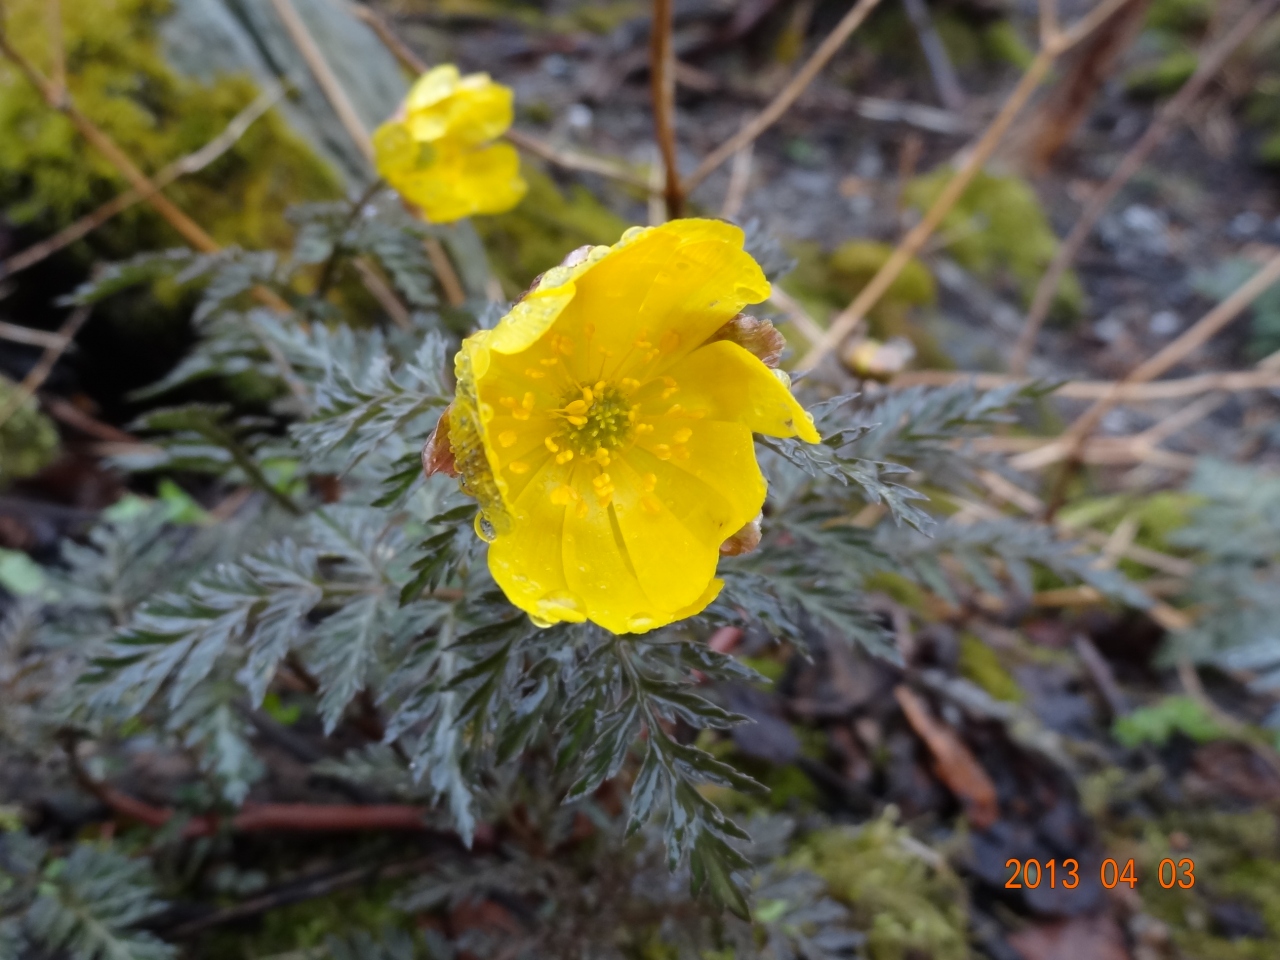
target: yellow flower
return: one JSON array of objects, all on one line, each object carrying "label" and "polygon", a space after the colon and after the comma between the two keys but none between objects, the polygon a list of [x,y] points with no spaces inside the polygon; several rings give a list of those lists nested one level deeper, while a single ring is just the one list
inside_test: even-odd
[{"label": "yellow flower", "polygon": [[700,612],[723,586],[714,576],[721,546],[759,515],[767,489],[754,452],[753,432],[818,442],[812,420],[791,394],[786,379],[730,338],[744,327],[739,308],[766,299],[770,287],[758,265],[742,248],[743,231],[723,222],[687,218],[649,229],[632,228],[612,247],[584,248],[544,275],[495,327],[465,339],[455,361],[459,392],[449,414],[449,440],[463,487],[480,500],[478,527],[490,542],[488,566],[509,599],[541,624],[590,620],[616,633],[642,632]]},{"label": "yellow flower", "polygon": [[449,63],[429,70],[412,87],[399,114],[379,127],[372,137],[378,173],[432,222],[451,222],[471,214],[501,213],[515,206],[527,191],[515,149],[509,144],[492,144],[512,123],[512,91],[481,73],[460,76],[457,67]]}]

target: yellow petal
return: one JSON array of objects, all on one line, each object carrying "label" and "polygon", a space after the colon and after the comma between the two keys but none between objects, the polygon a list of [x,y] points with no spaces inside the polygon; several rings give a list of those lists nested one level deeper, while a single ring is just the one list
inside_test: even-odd
[{"label": "yellow petal", "polygon": [[564,483],[568,472],[548,460],[531,478],[512,508],[512,520],[509,531],[499,535],[489,547],[488,564],[494,579],[512,603],[543,623],[582,622],[586,617],[586,607],[570,590],[565,577],[562,548],[567,508],[552,502],[551,492]]},{"label": "yellow petal", "polygon": [[[780,437],[798,436],[807,442],[818,443],[820,438],[809,415],[793,396],[787,384],[757,358],[738,345],[727,341],[718,341],[699,348],[666,372],[680,385],[679,403],[686,413],[701,413],[708,419],[743,423],[753,432]],[[671,407],[667,402],[650,398],[646,401],[643,416],[647,419]]]},{"label": "yellow petal", "polygon": [[513,118],[513,94],[510,88],[489,82],[485,76],[485,82],[471,87],[465,87],[451,98],[446,135],[464,144],[475,145],[494,139],[506,131],[511,125]]},{"label": "yellow petal", "polygon": [[[628,375],[632,369],[651,375],[694,349],[744,306],[767,298],[770,286],[755,261],[742,249],[742,230],[715,220],[675,220],[653,229],[614,249],[577,278],[578,297],[576,318],[594,324],[596,349],[610,351],[616,359],[604,368],[613,375]],[[563,334],[580,336],[567,322]]]},{"label": "yellow petal", "polygon": [[[714,529],[707,531],[708,542],[727,527],[729,536],[758,514],[766,498],[766,484],[757,462],[752,431],[745,424],[707,420],[693,421],[656,421],[655,431],[638,439],[638,450],[627,452],[629,460],[641,474],[650,470],[656,477],[655,492],[677,483],[695,481],[706,488],[708,500],[719,499],[714,506],[708,503],[708,510],[717,510]],[[653,451],[661,443],[671,447],[676,429],[690,431],[691,436],[683,445],[688,454],[687,458],[662,460]]]},{"label": "yellow petal", "polygon": [[645,593],[623,549],[623,545],[610,516],[610,507],[599,503],[587,478],[594,471],[589,467],[578,467],[575,479],[583,507],[571,506],[566,509],[563,546],[563,562],[569,591],[582,601],[589,619],[615,633],[628,633],[651,629],[660,622],[670,622]]},{"label": "yellow petal", "polygon": [[[732,526],[731,509],[721,498],[694,477],[672,470],[647,452],[633,449],[609,468],[615,485],[613,504],[622,540],[639,582],[654,607],[673,612],[697,601],[715,574],[720,544],[738,528]],[[646,492],[645,474],[656,474],[658,479],[653,492]]]},{"label": "yellow petal", "polygon": [[405,100],[405,111],[412,113],[433,106],[452,94],[459,84],[459,70],[454,64],[441,64],[422,74],[414,84]]}]

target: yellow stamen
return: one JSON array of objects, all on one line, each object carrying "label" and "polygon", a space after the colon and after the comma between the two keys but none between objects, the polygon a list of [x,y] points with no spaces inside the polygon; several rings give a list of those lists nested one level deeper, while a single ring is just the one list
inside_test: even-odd
[{"label": "yellow stamen", "polygon": [[656,474],[648,473],[642,477],[642,487],[645,492],[651,492],[655,489],[657,480]]},{"label": "yellow stamen", "polygon": [[509,471],[514,474],[519,475],[526,473],[529,469],[528,464],[522,461],[512,461],[508,466]]},{"label": "yellow stamen", "polygon": [[682,460],[686,460],[690,458],[690,454],[687,448],[683,444],[679,444],[673,447],[673,452],[676,459]]},{"label": "yellow stamen", "polygon": [[552,490],[550,494],[550,499],[552,503],[559,506],[563,506],[579,499],[578,492],[568,485],[562,485]]},{"label": "yellow stamen", "polygon": [[534,368],[527,368],[524,372],[526,376],[532,379],[540,379],[545,377],[546,375],[545,371],[540,371]]},{"label": "yellow stamen", "polygon": [[682,337],[678,331],[670,330],[663,335],[661,342],[661,351],[668,353],[674,351],[679,345]]},{"label": "yellow stamen", "polygon": [[686,427],[678,430],[674,433],[673,438],[677,443],[684,443],[691,439],[693,432],[691,429]]},{"label": "yellow stamen", "polygon": [[535,401],[534,395],[530,392],[525,392],[520,409],[512,409],[512,416],[518,420],[528,420],[533,409]]},{"label": "yellow stamen", "polygon": [[594,458],[602,467],[610,465],[610,457],[609,453],[604,447],[599,447],[595,453]]},{"label": "yellow stamen", "polygon": [[658,515],[661,511],[661,503],[654,496],[647,494],[640,499],[641,506],[644,511],[652,515]]},{"label": "yellow stamen", "polygon": [[498,438],[499,442],[502,447],[511,447],[518,441],[518,434],[514,431],[509,430],[501,433]]},{"label": "yellow stamen", "polygon": [[544,443],[547,448],[550,452],[555,453],[559,451],[559,447],[555,442],[552,437],[549,436],[545,438]]},{"label": "yellow stamen", "polygon": [[654,427],[651,423],[642,423],[635,424],[635,432],[638,434],[645,434],[653,432]]},{"label": "yellow stamen", "polygon": [[661,460],[666,460],[671,458],[671,448],[666,444],[658,444],[654,446],[652,453]]},{"label": "yellow stamen", "polygon": [[562,465],[570,461],[574,458],[574,454],[572,450],[567,449],[558,453],[556,457],[556,463]]}]

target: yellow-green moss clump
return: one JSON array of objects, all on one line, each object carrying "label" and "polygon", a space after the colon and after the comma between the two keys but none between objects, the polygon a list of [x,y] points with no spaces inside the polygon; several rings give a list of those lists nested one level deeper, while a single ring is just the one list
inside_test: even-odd
[{"label": "yellow-green moss clump", "polygon": [[896,824],[896,811],[890,808],[883,817],[856,830],[843,828],[820,831],[808,836],[795,854],[788,858],[788,865],[814,873],[827,883],[830,894],[850,907],[856,927],[868,933],[868,955],[874,960],[908,960],[913,957],[928,957],[932,960],[965,960],[969,955],[967,943],[968,907],[963,881],[943,862],[934,867],[913,850],[909,831]]},{"label": "yellow-green moss clump", "polygon": [[[870,240],[852,240],[844,243],[828,254],[816,243],[801,240],[787,245],[788,252],[798,261],[795,270],[781,281],[785,290],[800,301],[820,323],[843,308],[863,289],[892,253],[892,245]],[[911,321],[912,309],[932,305],[936,299],[936,288],[932,275],[922,261],[912,259],[868,314],[868,333],[882,341],[899,335],[911,340],[923,366],[945,368],[953,365],[928,334]]]},{"label": "yellow-green moss clump", "polygon": [[[29,400],[19,406],[0,426],[0,484],[34,474],[56,457],[60,437],[53,423],[39,411],[33,401]],[[7,409],[16,387],[4,378],[0,378],[0,411]]]},{"label": "yellow-green moss clump", "polygon": [[[96,124],[145,172],[153,172],[209,143],[258,93],[254,83],[242,77],[225,77],[210,86],[178,75],[162,58],[156,27],[169,8],[168,0],[63,0],[61,7],[69,91],[79,109]],[[334,174],[271,112],[257,121],[230,151],[200,173],[178,180],[165,194],[221,242],[256,247],[284,246],[292,233],[282,214],[292,203],[341,195]],[[9,64],[0,64],[0,175],[0,208],[11,221],[51,232],[122,192],[129,185],[101,153],[88,147],[65,116],[49,108],[28,81]],[[141,204],[93,234],[99,252],[112,257],[177,241],[173,233],[148,206]],[[47,74],[52,64],[45,0],[10,0],[6,3],[9,40]]]},{"label": "yellow-green moss clump", "polygon": [[[1020,178],[980,172],[945,218],[939,231],[948,254],[963,266],[988,282],[1005,282],[1016,288],[1024,302],[1029,302],[1036,285],[1058,249],[1059,242],[1045,212],[1031,187]],[[903,195],[906,203],[924,212],[933,204],[954,173],[946,166],[908,182]],[[1084,310],[1084,294],[1074,274],[1068,274],[1060,285],[1054,305],[1054,315],[1059,319],[1072,319]]]}]

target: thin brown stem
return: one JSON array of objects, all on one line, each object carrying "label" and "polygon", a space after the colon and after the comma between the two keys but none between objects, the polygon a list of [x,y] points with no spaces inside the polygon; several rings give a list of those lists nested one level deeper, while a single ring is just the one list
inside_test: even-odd
[{"label": "thin brown stem", "polygon": [[12,392],[5,403],[0,406],[0,428],[4,425],[35,393],[49,376],[57,362],[91,314],[93,308],[89,305],[81,305],[76,308],[58,330],[57,335],[60,342],[48,345],[39,360]]},{"label": "thin brown stem", "polygon": [[619,163],[570,150],[559,149],[528,133],[512,128],[502,135],[518,148],[565,169],[595,174],[648,191],[648,183],[643,177],[627,169]]},{"label": "thin brown stem", "polygon": [[[1118,402],[1136,403],[1183,398],[1216,391],[1233,392],[1280,389],[1280,372],[1258,368],[1257,370],[1210,373],[1154,382],[1125,384],[1121,381],[1069,381],[1055,388],[1052,396],[1067,399],[1095,400],[1115,394]],[[979,389],[987,390],[1015,383],[1030,385],[1036,381],[1024,377],[996,374],[978,374],[962,371],[923,370],[907,372],[894,377],[889,386],[899,389],[918,385],[943,386],[958,382],[970,382]]]},{"label": "thin brown stem", "polygon": [[298,13],[291,0],[270,0],[291,39],[303,58],[351,140],[372,165],[374,155],[369,134],[346,91],[334,73],[305,23]]},{"label": "thin brown stem", "polygon": [[0,277],[8,276],[29,268],[84,237],[116,216],[141,202],[148,201],[152,193],[162,190],[177,179],[198,172],[226,153],[260,117],[264,115],[284,93],[283,88],[274,85],[261,93],[252,103],[234,117],[221,133],[198,150],[167,166],[152,178],[148,193],[139,192],[135,187],[129,189],[50,237],[21,251],[0,264]]},{"label": "thin brown stem", "polygon": [[1256,298],[1280,280],[1280,253],[1273,257],[1251,278],[1173,341],[1134,369],[1088,409],[1056,440],[1013,459],[1010,464],[1019,469],[1036,469],[1057,461],[1073,457],[1109,410],[1122,400],[1124,387],[1151,381],[1166,372],[1202,346],[1254,302]]},{"label": "thin brown stem", "polygon": [[447,252],[438,238],[429,236],[423,239],[423,245],[448,303],[452,306],[459,306],[466,302],[466,292]]},{"label": "thin brown stem", "polygon": [[51,53],[50,83],[60,97],[65,95],[67,88],[66,56],[64,39],[63,18],[60,0],[45,0],[47,24]]},{"label": "thin brown stem", "polygon": [[847,307],[833,319],[822,342],[813,348],[800,362],[800,370],[811,370],[856,329],[872,306],[879,300],[939,226],[991,155],[1058,57],[1086,37],[1129,0],[1105,0],[1065,32],[1056,32],[1040,50],[998,112],[919,223],[909,231],[871,280]]},{"label": "thin brown stem", "polygon": [[709,175],[747,144],[754,140],[780,118],[799,97],[850,36],[864,21],[881,0],[859,0],[848,12],[773,100],[750,123],[705,158],[689,177],[685,178],[682,186],[687,195]]},{"label": "thin brown stem", "polygon": [[140,195],[193,247],[201,252],[210,253],[218,251],[221,247],[207,232],[158,191],[147,177],[119,147],[98,127],[76,108],[64,90],[59,90],[19,51],[10,42],[6,32],[0,29],[0,53],[17,67],[38,91],[48,106],[64,114],[82,136],[110,162]]},{"label": "thin brown stem", "polygon": [[653,0],[653,16],[650,51],[650,70],[651,96],[655,126],[655,136],[661,153],[665,174],[665,188],[664,195],[667,219],[682,217],[684,196],[678,168],[675,127],[675,62],[673,42],[673,12],[674,0]]},{"label": "thin brown stem", "polygon": [[1280,0],[1261,0],[1248,9],[1230,30],[1210,43],[1199,57],[1197,69],[1173,98],[1162,107],[1142,136],[1126,154],[1109,178],[1092,196],[1068,235],[1060,245],[1037,287],[1010,361],[1010,369],[1015,375],[1024,372],[1038,336],[1063,278],[1107,206],[1172,130],[1237,48],[1256,32],[1264,20],[1276,10]]}]

